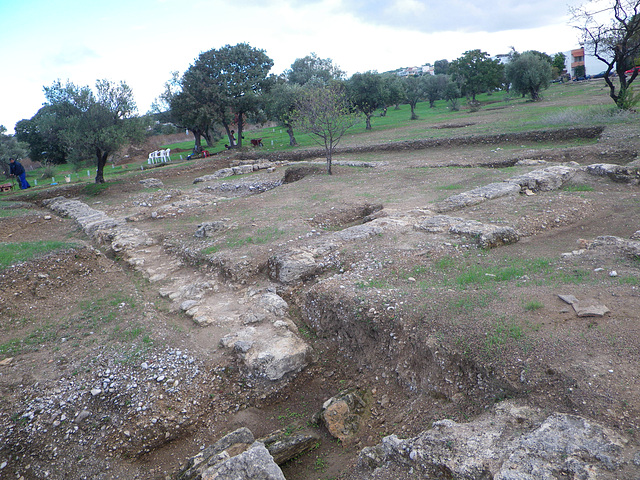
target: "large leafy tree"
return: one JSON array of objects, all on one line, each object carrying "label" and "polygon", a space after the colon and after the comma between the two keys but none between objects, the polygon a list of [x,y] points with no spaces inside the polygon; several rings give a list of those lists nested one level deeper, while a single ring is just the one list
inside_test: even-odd
[{"label": "large leafy tree", "polygon": [[[585,48],[606,66],[604,78],[609,88],[609,95],[619,108],[624,109],[632,108],[636,102],[630,88],[640,72],[636,68],[628,77],[624,72],[640,64],[640,0],[608,0],[604,9],[603,4],[599,3],[594,6],[590,4],[573,10],[574,20],[581,32]],[[600,20],[605,12],[609,14],[609,19],[604,22]],[[617,74],[618,86],[614,81],[612,72]],[[597,7],[597,11],[593,11],[593,7]]]},{"label": "large leafy tree", "polygon": [[448,74],[449,64],[448,60],[444,59],[440,60],[438,60],[434,62],[434,74],[437,75],[441,74],[444,75]]},{"label": "large leafy tree", "polygon": [[552,63],[552,68],[553,76],[556,77],[562,74],[565,70],[566,56],[563,52],[558,52],[553,56]]},{"label": "large leafy tree", "polygon": [[78,157],[94,155],[96,159],[97,165],[96,183],[104,183],[104,167],[109,157],[127,142],[142,139],[144,132],[144,125],[140,118],[135,115],[136,107],[131,89],[123,82],[118,84],[105,80],[97,80],[94,93],[88,86],[78,87],[69,81],[64,85],[58,80],[50,87],[43,88],[47,102],[43,108],[50,107],[56,122],[60,129],[60,134],[68,154]]},{"label": "large leafy tree", "polygon": [[286,129],[290,140],[290,146],[296,146],[297,142],[294,135],[294,114],[297,100],[302,92],[302,87],[298,84],[282,81],[272,87],[267,98],[267,110],[270,117],[275,119],[281,123]]},{"label": "large leafy tree", "polygon": [[310,134],[313,140],[324,147],[328,174],[332,175],[332,158],[334,150],[347,130],[360,121],[358,114],[354,112],[353,106],[349,102],[343,85],[339,83],[332,83],[324,86],[313,85],[306,88],[296,103],[295,124],[302,130]]},{"label": "large leafy tree", "polygon": [[317,54],[313,52],[305,57],[296,59],[289,69],[283,73],[289,82],[304,85],[313,80],[320,81],[325,84],[333,80],[339,80],[343,78],[345,74],[338,66],[334,65],[330,58],[324,59],[318,57]]},{"label": "large leafy tree", "polygon": [[534,102],[540,100],[540,92],[549,87],[552,75],[552,65],[549,57],[534,51],[529,51],[521,54],[517,53],[513,54],[511,60],[505,67],[505,75],[507,80],[515,91],[523,95],[528,94]]},{"label": "large leafy tree", "polygon": [[401,102],[405,100],[405,96],[404,83],[401,77],[391,73],[382,74],[383,86],[383,90],[385,94],[385,103],[382,115],[385,115],[388,106],[393,105],[398,109]]},{"label": "large leafy tree", "polygon": [[424,77],[424,86],[426,99],[429,101],[430,108],[434,107],[437,100],[444,98],[444,94],[447,84],[449,80],[447,76],[442,74],[437,74],[435,75],[428,75]]},{"label": "large leafy tree", "polygon": [[370,71],[363,73],[355,73],[346,83],[347,92],[351,101],[356,108],[365,115],[366,121],[366,130],[371,130],[371,118],[377,109],[385,107],[388,96],[385,91],[385,85],[382,76],[376,72]]},{"label": "large leafy tree", "polygon": [[56,164],[65,163],[68,159],[70,149],[66,142],[65,135],[66,122],[64,120],[73,113],[71,104],[65,104],[47,105],[43,106],[31,119],[23,119],[16,124],[15,129],[17,139],[29,145],[29,156],[34,161],[44,161]]},{"label": "large leafy tree", "polygon": [[425,90],[426,86],[425,77],[417,76],[409,76],[404,78],[404,87],[405,99],[409,105],[411,110],[411,120],[416,120],[419,118],[415,111],[417,103],[425,98],[426,92]]},{"label": "large leafy tree", "polygon": [[462,56],[452,62],[449,67],[449,72],[460,86],[463,94],[475,101],[477,94],[492,90],[501,86],[503,77],[503,67],[499,60],[491,59],[488,53],[478,49],[465,52]]},{"label": "large leafy tree", "polygon": [[[202,106],[202,113],[210,117],[211,122],[217,121],[223,125],[229,139],[229,147],[242,147],[242,134],[246,115],[257,114],[263,107],[261,95],[269,85],[268,74],[274,62],[263,50],[254,48],[244,42],[234,46],[227,45],[219,49],[213,49],[201,54],[185,73],[182,82],[182,91],[193,99],[198,104]],[[233,124],[237,126],[237,145],[232,129]]]},{"label": "large leafy tree", "polygon": [[217,111],[212,111],[208,106],[210,105],[199,101],[198,96],[193,94],[195,90],[186,89],[173,96],[170,103],[171,109],[170,117],[173,123],[192,132],[195,140],[195,146],[194,151],[199,154],[202,150],[202,138],[205,138],[208,146],[213,146],[214,140],[214,126],[218,115]]}]

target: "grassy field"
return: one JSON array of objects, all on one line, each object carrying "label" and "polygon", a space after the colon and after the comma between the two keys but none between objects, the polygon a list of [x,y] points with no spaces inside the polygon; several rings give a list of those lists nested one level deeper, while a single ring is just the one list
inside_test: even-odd
[{"label": "grassy field", "polygon": [[[435,102],[434,108],[429,108],[428,102],[419,102],[416,108],[418,120],[410,120],[410,110],[408,105],[400,105],[398,109],[391,106],[384,117],[377,115],[372,118],[372,131],[365,131],[364,119],[342,138],[341,145],[381,144],[396,141],[449,137],[465,135],[486,135],[534,130],[596,125],[633,121],[632,114],[618,111],[614,106],[602,80],[593,81],[552,85],[544,94],[543,101],[534,103],[524,98],[503,91],[477,96],[482,105],[479,111],[471,112],[463,98],[460,111],[452,111],[444,100]],[[46,188],[53,184],[76,183],[94,183],[95,172],[94,159],[87,159],[82,165],[65,164],[42,167],[28,172],[27,178],[35,189]],[[290,148],[286,130],[281,127],[267,127],[245,132],[243,145],[250,147],[250,139],[261,137],[264,145],[260,151],[269,152],[317,147],[311,136],[300,132],[294,132],[299,146]],[[109,164],[104,169],[105,181],[109,182],[141,172],[147,164],[146,158],[135,162],[121,165]],[[194,140],[161,146],[173,149],[172,157],[177,160],[181,155],[185,158],[195,145]],[[224,137],[212,146],[205,147],[212,153],[224,151],[228,140]]]}]

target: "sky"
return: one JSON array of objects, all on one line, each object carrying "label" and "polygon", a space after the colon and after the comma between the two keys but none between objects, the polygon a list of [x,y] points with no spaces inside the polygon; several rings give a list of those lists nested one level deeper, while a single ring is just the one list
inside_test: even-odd
[{"label": "sky", "polygon": [[18,120],[31,118],[45,102],[43,87],[50,86],[59,79],[64,83],[68,80],[78,86],[94,86],[97,79],[123,81],[131,87],[140,113],[145,114],[175,70],[182,74],[202,52],[242,42],[263,50],[275,61],[271,73],[279,74],[289,68],[294,61],[313,52],[322,58],[329,58],[349,75],[370,70],[381,72],[431,63],[441,59],[454,60],[469,50],[480,49],[492,55],[508,53],[512,46],[518,51],[537,50],[552,54],[578,47],[578,31],[570,26],[569,7],[579,5],[581,0],[362,0],[244,0],[238,2],[213,0],[110,0],[104,3],[93,0],[0,0],[0,122],[11,134]]}]

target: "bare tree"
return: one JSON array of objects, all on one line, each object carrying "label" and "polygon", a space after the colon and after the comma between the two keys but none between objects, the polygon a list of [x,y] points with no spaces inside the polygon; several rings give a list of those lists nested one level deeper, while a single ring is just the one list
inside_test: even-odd
[{"label": "bare tree", "polygon": [[[588,9],[588,4],[572,11],[576,27],[581,31],[583,43],[589,52],[606,65],[604,78],[609,88],[610,96],[620,109],[629,109],[635,104],[630,86],[638,76],[639,70],[635,68],[630,75],[624,75],[626,71],[636,66],[640,52],[640,0],[609,0],[608,5],[603,9],[596,11]],[[619,88],[614,84],[612,71],[618,75]],[[600,20],[606,13],[611,15],[607,21]]]},{"label": "bare tree", "polygon": [[331,167],[333,151],[347,130],[359,122],[360,118],[348,101],[343,86],[339,84],[330,84],[326,86],[315,86],[307,88],[296,102],[295,121],[296,126],[301,130],[309,133],[316,142],[324,147],[327,164],[327,174],[332,175]]}]

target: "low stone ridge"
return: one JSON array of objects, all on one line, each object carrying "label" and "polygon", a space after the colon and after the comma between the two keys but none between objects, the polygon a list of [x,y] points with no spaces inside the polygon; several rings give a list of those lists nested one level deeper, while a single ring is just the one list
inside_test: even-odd
[{"label": "low stone ridge", "polygon": [[288,431],[283,430],[279,430],[259,439],[265,446],[277,464],[281,465],[307,451],[315,447],[321,440],[319,435],[315,433],[297,433],[293,434]]},{"label": "low stone ridge", "polygon": [[616,476],[615,472],[624,467],[629,467],[634,453],[625,451],[627,440],[608,429],[579,416],[560,413],[554,413],[548,416],[542,411],[506,401],[496,406],[492,412],[470,423],[461,424],[450,420],[441,420],[434,423],[432,428],[413,438],[402,440],[393,435],[384,438],[381,444],[363,449],[359,457],[360,479],[393,480],[418,476],[426,478],[462,478],[470,480],[550,480],[560,478],[591,479],[600,478],[632,478]]},{"label": "low stone ridge", "polygon": [[475,239],[479,247],[487,249],[494,248],[500,246],[512,244],[518,242],[519,236],[517,232],[512,227],[506,226],[501,226],[486,224],[472,220],[469,220],[453,225],[449,229],[450,233],[463,236],[470,238]]},{"label": "low stone ridge", "polygon": [[442,213],[452,211],[479,204],[487,200],[518,194],[527,190],[532,192],[556,190],[567,182],[578,170],[577,166],[557,165],[533,171],[510,178],[502,182],[497,182],[449,197],[443,201],[436,204],[434,208],[437,212]]},{"label": "low stone ridge", "polygon": [[139,182],[143,187],[148,188],[162,188],[165,184],[160,180],[156,178],[147,178],[139,181]]},{"label": "low stone ridge", "polygon": [[282,180],[270,181],[252,181],[242,180],[237,182],[227,182],[216,185],[210,185],[203,188],[205,191],[219,194],[224,196],[230,194],[234,196],[248,196],[263,193],[278,187],[282,184]]},{"label": "low stone ridge", "polygon": [[235,226],[235,225],[229,223],[225,220],[215,220],[217,221],[204,222],[198,226],[194,236],[200,238],[213,236],[214,234],[225,231]]},{"label": "low stone ridge", "polygon": [[600,163],[602,164],[594,164],[584,167],[587,173],[598,176],[605,176],[616,182],[623,183],[633,184],[637,185],[640,181],[640,173],[638,167],[620,166],[622,165]]},{"label": "low stone ridge", "polygon": [[600,236],[595,239],[589,248],[610,248],[621,252],[626,255],[636,258],[640,257],[640,240],[626,239],[614,236]]},{"label": "low stone ridge", "polygon": [[[251,291],[240,304],[237,300],[237,293],[229,292],[211,276],[191,270],[169,255],[145,233],[128,225],[125,221],[116,220],[78,201],[59,197],[46,201],[48,207],[59,214],[70,216],[83,227],[92,238],[108,246],[134,268],[142,273],[152,282],[164,282],[163,287],[159,289],[159,294],[170,299],[174,305],[174,310],[181,310],[200,326],[215,325],[233,331],[221,340],[222,345],[230,348],[245,364],[250,376],[276,381],[289,374],[297,373],[307,366],[311,359],[312,349],[298,336],[296,326],[288,316],[288,304],[274,292]],[[245,327],[246,322],[256,326]],[[208,231],[203,226],[203,235]]]},{"label": "low stone ridge", "polygon": [[60,215],[73,218],[80,226],[87,235],[104,244],[109,244],[116,253],[128,248],[154,244],[153,240],[140,230],[127,225],[124,220],[113,219],[101,211],[92,208],[80,201],[67,199],[63,197],[57,197],[43,201],[44,205]]},{"label": "low stone ridge", "polygon": [[212,174],[198,177],[193,181],[194,184],[216,180],[221,178],[225,178],[234,175],[242,175],[251,173],[255,171],[273,168],[273,167],[287,164],[287,162],[270,162],[265,159],[260,159],[253,161],[243,161],[245,162],[235,161],[233,166],[226,168],[220,169]]},{"label": "low stone ridge", "polygon": [[523,189],[527,188],[533,192],[542,191],[550,191],[558,189],[565,183],[570,180],[573,175],[579,170],[576,166],[557,165],[526,173],[506,180],[509,183],[516,183]]}]

